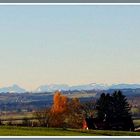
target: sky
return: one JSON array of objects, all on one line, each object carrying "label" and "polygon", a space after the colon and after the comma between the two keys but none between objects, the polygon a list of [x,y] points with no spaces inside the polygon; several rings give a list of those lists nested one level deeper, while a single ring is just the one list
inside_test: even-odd
[{"label": "sky", "polygon": [[27,89],[36,89],[38,86],[46,84],[64,84],[75,85],[93,83],[104,83],[108,84],[117,83],[140,83],[140,10],[140,6],[99,6],[95,5],[85,6],[21,6],[1,6],[0,7],[0,87],[7,86],[14,84],[17,84]]}]

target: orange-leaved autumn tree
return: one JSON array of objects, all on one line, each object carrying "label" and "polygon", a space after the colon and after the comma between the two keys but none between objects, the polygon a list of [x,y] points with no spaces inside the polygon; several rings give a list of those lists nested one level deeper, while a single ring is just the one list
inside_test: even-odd
[{"label": "orange-leaved autumn tree", "polygon": [[68,102],[68,98],[66,96],[62,95],[63,94],[59,91],[56,91],[54,95],[52,108],[51,109],[51,126],[54,127],[64,127],[65,120],[67,111]]},{"label": "orange-leaved autumn tree", "polygon": [[[67,128],[65,127],[76,128],[82,128],[83,117],[81,105],[80,100],[78,98],[74,98],[68,99],[68,97],[63,95],[62,94],[60,91],[56,91],[54,94],[53,100],[53,104],[50,109],[46,110],[48,111],[43,110],[41,111],[37,111],[35,114],[39,121],[40,125],[41,126],[56,127],[60,127]],[[43,119],[44,118],[46,119]]]},{"label": "orange-leaved autumn tree", "polygon": [[57,113],[64,113],[62,112],[66,111],[68,103],[68,98],[66,96],[62,95],[63,94],[59,91],[56,91],[54,95],[53,101],[52,112]]}]

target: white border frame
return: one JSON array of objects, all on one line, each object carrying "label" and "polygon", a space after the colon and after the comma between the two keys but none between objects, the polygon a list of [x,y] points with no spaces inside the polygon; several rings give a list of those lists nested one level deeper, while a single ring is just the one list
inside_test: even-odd
[{"label": "white border frame", "polygon": [[73,6],[87,6],[85,5],[89,6],[91,5],[92,6],[94,5],[97,6],[95,5],[99,6],[97,5],[102,6],[102,5],[105,6],[103,5],[108,6],[122,6],[120,5],[125,6],[134,6],[132,5],[137,6],[139,6],[140,4],[140,3],[0,3],[0,7],[2,4],[2,6],[6,5],[5,6],[9,5],[14,6],[21,6],[19,5],[28,6],[44,6],[42,5],[46,6],[49,5],[47,6],[52,6],[56,5],[61,6],[70,6],[68,5]]},{"label": "white border frame", "polygon": [[[0,3],[0,6],[70,6],[68,5],[73,6],[95,6],[93,5],[98,6],[140,6],[140,3]],[[140,138],[140,136],[0,136],[0,138],[17,138],[15,139],[22,138],[35,138],[33,139],[40,138],[82,138],[80,139],[89,138],[110,138],[108,139],[113,138],[129,138],[127,139],[132,138],[130,139],[135,138]]]}]

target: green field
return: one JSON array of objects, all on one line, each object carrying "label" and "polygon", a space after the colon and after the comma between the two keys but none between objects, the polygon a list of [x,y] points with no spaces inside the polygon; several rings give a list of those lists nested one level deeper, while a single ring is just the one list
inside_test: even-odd
[{"label": "green field", "polygon": [[7,126],[1,126],[0,129],[0,135],[3,136],[140,136],[140,132],[131,132],[117,131],[113,131],[97,130],[84,130],[72,129],[68,129],[64,130],[60,128],[51,128],[35,127],[23,127]]},{"label": "green field", "polygon": [[133,120],[134,125],[135,127],[140,126],[140,119],[136,120]]},{"label": "green field", "polygon": [[7,113],[3,113],[0,115],[0,119],[14,119],[19,118],[19,119],[27,117],[28,118],[29,118],[33,117],[33,113],[31,112],[19,112],[21,113],[15,112],[14,113],[12,112],[9,113],[5,112]]}]

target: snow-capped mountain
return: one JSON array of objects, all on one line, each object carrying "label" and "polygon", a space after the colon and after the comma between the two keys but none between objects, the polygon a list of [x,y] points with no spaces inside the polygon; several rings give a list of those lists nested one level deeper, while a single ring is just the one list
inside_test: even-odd
[{"label": "snow-capped mountain", "polygon": [[71,85],[70,90],[94,90],[92,89],[99,90],[104,90],[108,89],[108,86],[104,84],[100,84],[92,83],[91,84],[81,85],[76,86],[72,86]]},{"label": "snow-capped mountain", "polygon": [[[110,85],[104,84],[93,83],[89,84],[85,84],[81,85],[71,86],[64,84],[57,84],[43,85],[37,88],[36,90],[32,91],[32,93],[50,92],[53,92],[57,90],[69,91],[80,90],[78,91],[83,90],[100,90],[117,89],[136,89],[140,88],[140,84],[114,84]],[[1,87],[0,89],[0,93],[24,93],[28,91],[29,92],[31,92],[25,89],[24,89],[17,85],[12,85],[14,86],[5,87]]]},{"label": "snow-capped mountain", "polygon": [[81,85],[74,86],[64,85],[66,84],[60,85],[53,84],[49,85],[45,85],[41,86],[34,91],[37,92],[46,92],[44,91],[49,92],[53,92],[57,90],[62,90],[66,91],[71,90],[71,91],[76,90],[94,90],[92,89],[99,90],[103,90],[108,89],[108,86],[104,84],[100,84],[92,83],[91,84]]},{"label": "snow-capped mountain", "polygon": [[22,88],[15,84],[14,85],[7,87],[0,88],[0,93],[25,93],[26,91],[26,90]]},{"label": "snow-capped mountain", "polygon": [[83,90],[101,90],[116,89],[135,89],[140,88],[140,84],[114,84],[110,85],[104,84],[90,83],[92,84],[78,85],[74,86],[64,85],[66,84],[61,85],[57,84],[59,85],[56,84],[46,85],[41,86],[34,91],[35,92],[53,92],[57,90],[62,90],[66,91],[71,90],[71,91],[76,90],[80,90],[78,91]]},{"label": "snow-capped mountain", "polygon": [[127,84],[123,83],[125,84],[113,84],[108,88],[111,89],[135,89],[140,88],[140,84]]},{"label": "snow-capped mountain", "polygon": [[58,85],[60,84],[52,84],[48,85],[43,85],[39,87],[34,91],[37,92],[53,92],[57,90],[69,90],[69,86],[64,84]]}]

